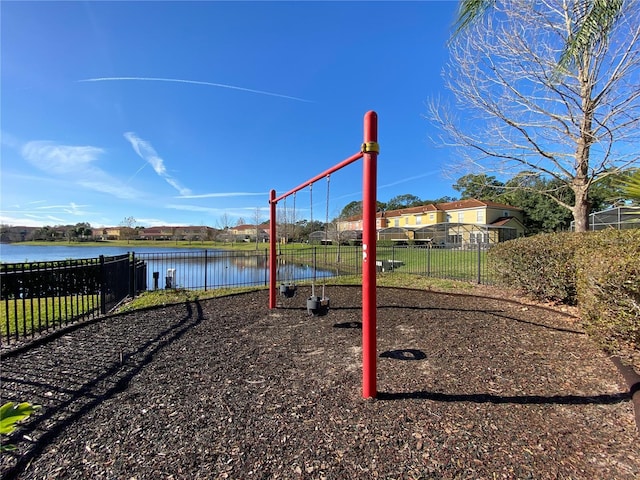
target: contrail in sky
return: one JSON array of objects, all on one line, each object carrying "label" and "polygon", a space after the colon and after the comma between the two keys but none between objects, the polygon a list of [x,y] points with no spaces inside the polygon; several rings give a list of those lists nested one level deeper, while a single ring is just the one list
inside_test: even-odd
[{"label": "contrail in sky", "polygon": [[92,82],[115,81],[150,81],[161,82],[182,83],[218,87],[236,90],[265,95],[289,99],[309,103],[314,103],[313,101],[296,97],[275,93],[241,87],[230,85],[210,82],[190,80],[165,78],[147,77],[104,77],[100,78],[94,78],[79,80],[79,82]]}]

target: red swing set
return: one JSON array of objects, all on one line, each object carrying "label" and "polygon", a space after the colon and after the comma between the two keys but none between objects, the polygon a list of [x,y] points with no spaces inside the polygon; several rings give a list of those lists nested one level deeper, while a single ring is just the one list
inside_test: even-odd
[{"label": "red swing set", "polygon": [[269,269],[270,273],[269,298],[269,309],[276,309],[277,287],[276,213],[277,202],[324,178],[361,158],[363,159],[363,215],[362,258],[362,369],[363,376],[362,393],[363,398],[375,398],[377,394],[376,379],[376,219],[377,157],[379,150],[377,128],[377,113],[369,110],[364,117],[364,141],[359,152],[355,154],[280,196],[276,196],[275,190],[270,190],[270,254]]}]

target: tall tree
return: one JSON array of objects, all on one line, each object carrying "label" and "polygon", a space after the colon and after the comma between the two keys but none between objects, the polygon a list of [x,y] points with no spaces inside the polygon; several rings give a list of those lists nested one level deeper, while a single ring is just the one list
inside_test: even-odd
[{"label": "tall tree", "polygon": [[572,192],[567,186],[555,180],[548,180],[543,177],[533,175],[528,171],[509,180],[504,184],[503,193],[497,200],[502,203],[521,208],[524,214],[524,224],[528,235],[544,232],[551,232],[569,229],[572,217],[571,212],[554,201],[546,192],[553,191],[555,196],[562,199],[566,203],[570,203],[572,199]]},{"label": "tall tree", "polygon": [[472,199],[496,201],[504,190],[504,184],[496,179],[496,177],[483,174],[467,174],[457,180],[453,187],[457,191],[461,193],[460,199]]},{"label": "tall tree", "polygon": [[459,16],[459,27],[450,44],[451,61],[445,70],[445,81],[459,108],[468,111],[462,123],[446,106],[431,102],[429,116],[442,127],[444,144],[462,147],[475,166],[481,163],[489,170],[512,176],[524,170],[562,183],[573,192],[573,201],[568,203],[550,189],[546,194],[572,213],[577,231],[586,231],[590,204],[589,193],[595,182],[624,170],[638,161],[639,152],[627,146],[640,139],[640,87],[638,77],[640,62],[638,43],[640,36],[640,3],[598,0],[542,0],[534,2],[526,0],[465,0]]},{"label": "tall tree", "polygon": [[422,200],[418,197],[414,195],[410,194],[401,194],[403,195],[398,195],[390,199],[386,204],[386,210],[394,210],[411,207],[418,206],[422,204]]},{"label": "tall tree", "polygon": [[344,206],[340,214],[340,218],[347,218],[355,216],[362,215],[362,201],[353,201]]}]

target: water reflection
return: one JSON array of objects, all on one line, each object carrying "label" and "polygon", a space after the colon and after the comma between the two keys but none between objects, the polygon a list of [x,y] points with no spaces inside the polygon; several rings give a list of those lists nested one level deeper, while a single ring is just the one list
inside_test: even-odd
[{"label": "water reflection", "polygon": [[[136,255],[137,259],[144,260],[147,265],[147,289],[165,288],[168,282],[167,277],[172,277],[171,285],[178,288],[199,289],[209,289],[225,287],[252,286],[266,286],[269,282],[269,259],[267,254],[220,251],[188,251],[190,252],[141,254]],[[277,281],[282,282],[292,282],[331,277],[335,275],[334,271],[319,269],[314,272],[313,266],[279,259],[277,267]],[[153,278],[156,271],[158,279],[157,286]]]}]

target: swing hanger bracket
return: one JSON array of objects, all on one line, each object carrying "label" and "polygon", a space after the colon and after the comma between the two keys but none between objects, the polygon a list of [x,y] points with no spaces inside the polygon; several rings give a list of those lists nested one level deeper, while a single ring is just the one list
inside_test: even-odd
[{"label": "swing hanger bracket", "polygon": [[364,153],[374,153],[378,154],[380,151],[379,143],[371,141],[369,142],[364,142],[361,146],[361,152]]}]

